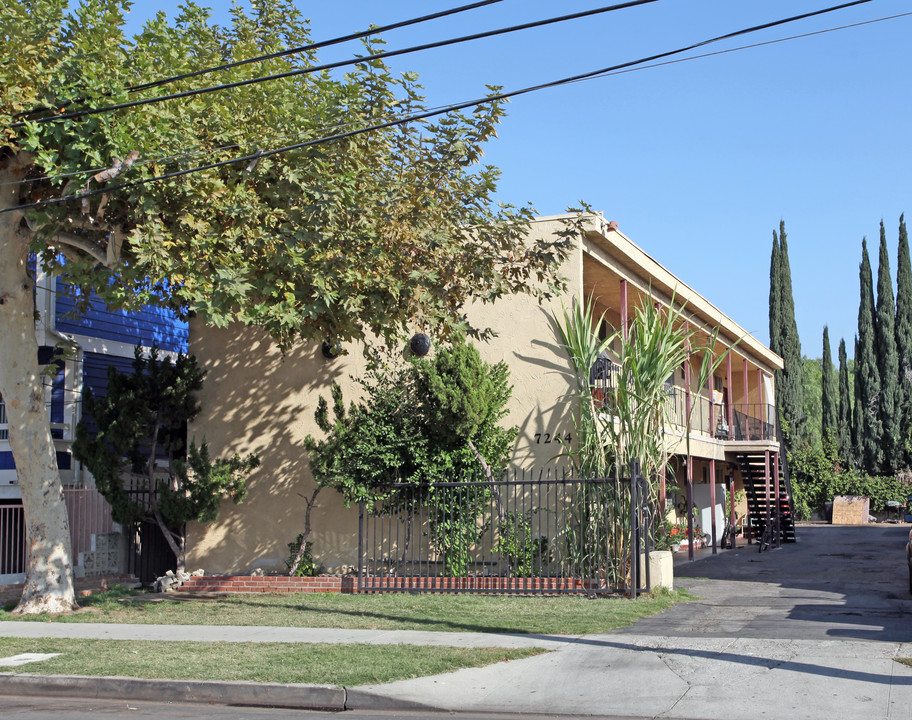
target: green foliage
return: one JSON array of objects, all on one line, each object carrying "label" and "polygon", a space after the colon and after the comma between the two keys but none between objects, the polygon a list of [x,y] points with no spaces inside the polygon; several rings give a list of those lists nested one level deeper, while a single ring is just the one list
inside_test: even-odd
[{"label": "green foliage", "polygon": [[773,289],[771,285],[771,342],[778,337],[778,347],[773,348],[784,360],[784,369],[776,372],[777,408],[787,447],[793,447],[805,440],[807,420],[804,413],[803,382],[804,369],[795,315],[785,224],[781,220],[778,236],[774,230],[771,272],[777,279],[778,302],[773,302]]},{"label": "green foliage", "polygon": [[[320,397],[315,417],[326,438],[305,437],[312,473],[318,485],[336,489],[347,503],[364,501],[372,508],[380,498],[391,503],[425,501],[430,510],[428,540],[444,561],[447,574],[464,575],[468,569],[471,549],[485,529],[479,519],[493,490],[481,481],[476,488],[432,488],[433,483],[465,479],[483,480],[488,471],[495,480],[507,465],[517,429],[500,427],[511,392],[506,364],[485,364],[475,347],[461,338],[449,347],[442,347],[432,359],[415,359],[405,364],[375,363],[361,380],[363,399],[346,408],[337,382],[332,387],[333,417],[330,421],[328,402]],[[421,486],[422,492],[392,496],[388,484],[401,481]]]},{"label": "green foliage", "polygon": [[874,474],[882,465],[884,457],[882,443],[883,428],[880,411],[881,383],[876,354],[875,306],[874,301],[872,273],[865,238],[862,242],[862,261],[860,267],[860,301],[858,321],[858,332],[855,359],[857,442],[857,460],[865,471]]},{"label": "green foliage", "polygon": [[458,446],[466,439],[475,440],[481,433],[488,433],[506,414],[506,404],[512,391],[508,381],[509,371],[504,362],[489,365],[482,360],[476,347],[470,343],[459,342],[442,349],[433,360],[416,360],[416,390],[422,413],[432,439],[444,447]]},{"label": "green foliage", "polygon": [[901,216],[899,226],[898,259],[896,298],[896,319],[895,326],[897,353],[899,393],[899,449],[902,453],[902,467],[912,467],[912,270],[907,229],[903,216]]},{"label": "green foliage", "polygon": [[504,559],[508,566],[510,575],[514,577],[530,577],[543,574],[543,569],[551,560],[550,540],[545,536],[534,536],[529,518],[519,513],[509,512],[501,524],[498,540],[494,548]]},{"label": "green foliage", "polygon": [[853,417],[849,363],[844,339],[841,339],[839,344],[838,397],[838,407],[836,455],[849,465],[853,464],[852,429],[852,421]]},{"label": "green foliage", "polygon": [[828,327],[824,325],[823,336],[823,353],[821,363],[821,436],[823,442],[835,447],[838,442],[838,410],[837,377],[833,367]]},{"label": "green foliage", "polygon": [[168,524],[173,525],[191,520],[206,523],[218,520],[220,505],[223,499],[228,499],[235,504],[241,504],[247,497],[246,478],[260,463],[256,455],[241,456],[236,453],[229,458],[210,459],[209,448],[205,441],[197,448],[195,442],[191,441],[185,462],[177,457],[171,465],[172,475],[170,482],[158,481],[158,508]]},{"label": "green foliage", "polygon": [[[626,335],[617,329],[600,342],[595,332],[602,319],[596,320],[593,301],[585,303],[574,302],[571,310],[564,310],[562,322],[557,322],[561,341],[569,356],[576,378],[581,420],[577,426],[578,448],[570,454],[580,471],[592,469],[603,472],[609,467],[625,474],[632,459],[639,459],[644,475],[654,481],[667,471],[670,452],[665,443],[664,430],[670,407],[666,383],[679,367],[687,365],[693,368],[691,382],[694,389],[704,388],[709,378],[725,357],[724,353],[715,358],[712,351],[716,343],[717,330],[703,336],[695,329],[688,327],[683,318],[684,306],[675,307],[676,301],[672,295],[670,310],[659,310],[650,302],[645,302],[635,311]],[[597,411],[589,381],[589,374],[597,358],[613,346],[618,346],[616,361],[619,366],[617,387],[613,389],[612,414]]]},{"label": "green foliage", "polygon": [[876,472],[891,473],[896,472],[902,465],[902,450],[899,443],[900,421],[901,389],[899,385],[899,368],[895,330],[895,309],[888,253],[884,226],[881,220],[875,332],[875,349],[881,386],[878,407],[881,435],[882,460],[880,467],[871,469]]},{"label": "green foliage", "polygon": [[[563,283],[556,271],[569,246],[560,238],[525,243],[531,208],[497,207],[493,201],[499,170],[481,162],[483,145],[495,136],[505,103],[492,102],[465,113],[453,113],[261,158],[256,165],[234,164],[124,188],[89,200],[87,213],[77,201],[29,210],[30,241],[51,269],[58,266],[61,242],[67,247],[64,279],[120,308],[156,303],[196,312],[203,321],[220,326],[233,322],[261,326],[286,347],[299,338],[340,340],[397,334],[407,322],[419,322],[442,334],[465,327],[464,303],[518,293],[547,296]],[[422,91],[413,73],[395,74],[381,61],[368,58],[382,47],[381,39],[365,40],[364,61],[345,74],[302,72],[282,79],[98,115],[12,127],[21,112],[33,120],[61,108],[96,107],[219,83],[240,82],[270,74],[306,71],[319,63],[313,50],[234,67],[218,74],[130,94],[125,86],[310,43],[310,27],[288,0],[258,0],[248,10],[237,4],[227,25],[213,26],[207,9],[187,1],[170,24],[162,12],[152,17],[134,38],[123,34],[128,0],[85,0],[71,11],[63,0],[0,4],[0,83],[5,98],[0,108],[0,147],[26,162],[25,175],[52,179],[13,188],[22,203],[104,187],[90,176],[135,151],[138,162],[108,185],[127,184],[286,145],[297,144],[425,110]],[[15,213],[0,221],[20,223]]]},{"label": "green foliage", "polygon": [[312,543],[308,541],[301,556],[301,560],[295,569],[295,562],[304,540],[304,534],[300,533],[293,542],[287,544],[289,555],[285,562],[286,566],[290,572],[294,569],[293,577],[312,577],[317,576],[320,572],[320,568],[312,554]]},{"label": "green foliage", "polygon": [[806,419],[804,443],[817,447],[821,447],[822,437],[821,433],[822,421],[822,361],[803,356],[802,361],[802,384],[803,414]]},{"label": "green foliage", "polygon": [[500,427],[497,423],[506,415],[506,405],[511,392],[505,363],[485,364],[475,347],[461,339],[451,346],[441,348],[434,358],[395,364],[376,362],[360,380],[364,397],[346,409],[339,384],[332,384],[333,416],[331,420],[327,401],[321,397],[316,412],[317,423],[327,436],[319,441],[312,436],[305,438],[312,473],[318,484],[338,490],[347,503],[363,501],[370,503],[384,496],[385,486],[392,482],[406,482],[423,485],[479,474],[482,466],[469,445],[470,441],[497,477],[507,463],[517,429]]},{"label": "green foliage", "polygon": [[686,522],[675,522],[666,518],[657,521],[654,525],[654,532],[653,545],[656,550],[669,550],[686,538],[688,530]]},{"label": "green foliage", "polygon": [[[652,302],[645,302],[635,311],[627,332],[616,330],[600,341],[595,333],[604,318],[595,316],[593,300],[583,303],[575,302],[557,323],[561,341],[569,357],[577,385],[578,416],[576,420],[577,448],[566,451],[579,473],[591,476],[613,474],[627,477],[632,459],[638,459],[643,474],[651,481],[653,496],[657,491],[658,478],[668,470],[671,453],[665,437],[665,424],[671,409],[666,382],[680,367],[687,365],[695,369],[691,379],[693,389],[702,388],[727,354],[713,355],[718,331],[703,335],[687,325],[683,317],[684,305],[676,307],[674,294],[668,310],[658,310]],[[606,548],[610,582],[623,583],[629,568],[629,551],[625,545],[629,536],[629,493],[618,484],[582,488],[574,506],[576,517],[565,531],[567,555],[579,570],[587,568],[589,547]],[[620,349],[614,355],[619,368],[617,385],[612,389],[611,413],[597,407],[590,383],[590,372],[596,360],[615,346]],[[599,537],[591,527],[607,527],[605,537]]]},{"label": "green foliage", "polygon": [[781,325],[781,307],[782,303],[781,290],[780,261],[780,249],[778,235],[774,229],[771,254],[770,271],[769,321],[770,349],[781,356],[782,350]]},{"label": "green foliage", "polygon": [[[175,530],[188,521],[212,522],[217,519],[221,499],[227,498],[238,504],[246,497],[245,477],[260,463],[255,455],[212,460],[205,440],[198,448],[193,441],[187,449],[185,440],[187,423],[195,417],[200,409],[195,395],[202,387],[204,373],[192,355],[160,358],[155,346],[147,357],[136,348],[131,375],[109,368],[107,394],[102,399],[86,393],[84,411],[94,422],[98,432],[93,435],[85,419],[77,425],[73,454],[91,472],[98,488],[111,505],[115,521],[128,525],[144,520],[160,519],[168,529]],[[136,482],[145,490],[141,500],[128,494],[127,484]]]},{"label": "green foliage", "polygon": [[896,501],[904,504],[912,489],[907,480],[900,477],[874,476],[844,465],[830,453],[806,445],[790,453],[789,462],[796,513],[799,518],[807,519],[814,513],[823,513],[825,503],[831,502],[836,495],[851,495],[864,496],[870,498],[870,508],[873,513],[885,511],[887,501]]}]

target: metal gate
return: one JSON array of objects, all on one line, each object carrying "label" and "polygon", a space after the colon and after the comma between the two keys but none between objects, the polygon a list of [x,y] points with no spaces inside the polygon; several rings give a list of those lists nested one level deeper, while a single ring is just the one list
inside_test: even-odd
[{"label": "metal gate", "polygon": [[[164,575],[169,570],[176,571],[177,563],[176,558],[159,525],[148,518],[141,520],[130,530],[128,546],[128,571],[138,579],[143,586],[152,586],[156,579]],[[156,498],[157,488],[142,480],[134,479],[126,487],[130,500],[136,503],[150,514]],[[186,531],[182,526],[181,535]]]},{"label": "metal gate", "polygon": [[639,586],[639,562],[632,561],[646,550],[649,534],[648,486],[634,461],[630,478],[581,478],[568,471],[514,472],[494,481],[476,477],[428,485],[401,483],[385,487],[384,499],[369,507],[362,502],[359,509],[358,590],[365,592],[461,592],[555,594],[571,593],[598,594],[635,593]]}]

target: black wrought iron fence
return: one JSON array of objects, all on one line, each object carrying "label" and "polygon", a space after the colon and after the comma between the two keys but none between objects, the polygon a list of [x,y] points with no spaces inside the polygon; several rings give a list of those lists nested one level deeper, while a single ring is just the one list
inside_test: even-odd
[{"label": "black wrought iron fence", "polygon": [[570,593],[600,594],[630,592],[641,585],[638,578],[639,563],[631,561],[647,548],[648,518],[646,483],[636,466],[631,478],[580,478],[567,471],[509,473],[492,482],[481,476],[423,486],[403,483],[387,486],[387,498],[372,508],[360,504],[358,582],[359,591],[530,593],[547,594]]}]

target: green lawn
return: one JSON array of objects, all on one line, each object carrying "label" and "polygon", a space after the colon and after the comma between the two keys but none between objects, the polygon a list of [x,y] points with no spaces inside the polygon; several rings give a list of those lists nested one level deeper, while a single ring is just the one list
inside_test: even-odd
[{"label": "green lawn", "polygon": [[23,653],[62,653],[57,657],[12,668],[15,672],[48,675],[121,676],[125,677],[320,684],[351,686],[391,682],[396,680],[440,674],[467,667],[477,667],[499,662],[525,658],[545,651],[538,649],[428,647],[401,645],[376,646],[281,643],[230,643],[0,638],[0,658]]},{"label": "green lawn", "polygon": [[633,623],[639,618],[656,614],[688,596],[684,592],[660,593],[635,600],[613,597],[591,599],[579,596],[543,597],[468,595],[397,594],[361,595],[327,594],[267,594],[223,596],[211,598],[180,594],[168,595],[131,594],[117,587],[104,593],[81,599],[82,608],[76,612],[53,616],[16,616],[0,610],[0,620],[16,620],[161,624],[249,625],[326,628],[490,632],[579,635],[603,632]]}]

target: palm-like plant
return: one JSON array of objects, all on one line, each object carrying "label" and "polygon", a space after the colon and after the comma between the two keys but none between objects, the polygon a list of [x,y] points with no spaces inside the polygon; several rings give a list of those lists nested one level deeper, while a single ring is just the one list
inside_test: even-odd
[{"label": "palm-like plant", "polygon": [[[651,302],[644,302],[636,311],[626,333],[618,328],[599,341],[596,331],[604,318],[604,314],[596,319],[593,299],[581,303],[575,300],[570,310],[563,309],[563,322],[558,321],[561,342],[568,352],[576,379],[579,408],[575,421],[578,443],[576,449],[566,450],[578,472],[586,476],[619,476],[627,471],[633,458],[639,460],[642,471],[650,481],[650,500],[656,499],[658,479],[667,471],[675,447],[664,431],[672,408],[668,392],[668,381],[680,367],[690,366],[691,390],[703,388],[728,353],[713,357],[718,337],[718,328],[706,333],[695,328],[684,317],[685,305],[676,306],[674,293],[667,309],[660,309]],[[619,485],[603,507],[607,510],[605,546],[609,548],[608,573],[617,582],[626,576],[632,556],[627,546],[629,533],[628,497]],[[591,369],[601,355],[614,346],[619,348],[615,354],[618,367],[616,387],[610,388],[611,400],[607,407],[596,401],[591,381]],[[684,416],[686,452],[690,455],[690,423],[695,404],[691,404]],[[581,502],[588,523],[592,524],[587,509],[593,503]]]},{"label": "palm-like plant", "polygon": [[[650,302],[644,302],[635,312],[627,332],[617,329],[600,341],[595,332],[605,315],[596,319],[593,300],[582,303],[575,300],[570,310],[563,309],[563,322],[558,321],[561,342],[567,351],[575,374],[580,408],[576,419],[578,443],[577,449],[568,452],[579,472],[627,468],[632,459],[638,459],[645,475],[654,480],[665,472],[674,449],[666,440],[664,430],[670,410],[667,382],[680,367],[690,366],[691,389],[705,388],[709,378],[725,358],[726,352],[714,357],[718,336],[718,329],[705,333],[690,325],[684,317],[685,305],[677,306],[673,295],[668,309],[660,309]],[[603,412],[593,395],[590,380],[591,368],[603,353],[615,346],[619,347],[615,355],[619,367],[617,387],[612,389],[611,412]],[[688,429],[695,404],[684,416]],[[689,431],[685,437],[689,448]]]}]

